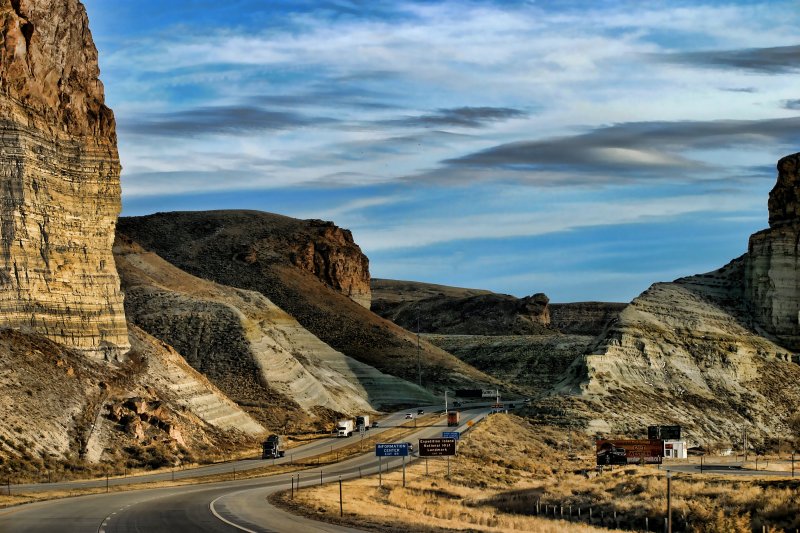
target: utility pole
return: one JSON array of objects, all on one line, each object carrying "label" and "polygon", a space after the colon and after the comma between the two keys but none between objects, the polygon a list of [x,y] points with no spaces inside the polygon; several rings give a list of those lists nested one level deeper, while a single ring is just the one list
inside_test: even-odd
[{"label": "utility pole", "polygon": [[445,390],[445,415],[449,414],[448,413],[448,395],[447,397],[448,392],[449,391]]},{"label": "utility pole", "polygon": [[420,309],[418,304],[417,307],[417,355],[418,377],[418,384],[421,388],[422,385],[421,368],[421,356],[420,333]]},{"label": "utility pole", "polygon": [[667,476],[667,533],[672,533],[672,521],[671,492],[671,479],[672,475],[671,471],[667,471],[666,478]]}]

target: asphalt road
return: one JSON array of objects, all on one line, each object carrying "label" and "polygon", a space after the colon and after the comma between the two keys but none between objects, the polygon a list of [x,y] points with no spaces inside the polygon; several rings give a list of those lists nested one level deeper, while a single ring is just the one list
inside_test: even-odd
[{"label": "asphalt road", "polygon": [[[669,471],[696,474],[704,473],[713,474],[737,475],[750,476],[782,476],[784,477],[791,476],[791,472],[747,469],[735,464],[704,464],[701,473],[700,465],[694,464],[689,465],[673,465],[663,468]],[[800,463],[797,470],[796,475],[800,475]]]},{"label": "asphalt road", "polygon": [[[156,473],[144,474],[122,477],[109,477],[108,486],[115,486],[184,479],[222,474],[233,474],[234,471],[241,472],[274,464],[279,465],[289,463],[339,449],[351,444],[359,438],[357,434],[349,438],[340,438],[334,437],[319,439],[307,444],[288,449],[284,458],[263,460],[259,457],[225,462],[185,469],[163,470]],[[104,488],[107,482],[105,478],[98,479],[49,483],[25,484],[11,484],[12,492],[26,493],[57,490],[69,490],[87,488]],[[405,413],[411,411],[416,417],[416,407],[412,410],[399,411],[381,418],[379,427],[370,429],[366,435],[370,437],[406,422]],[[442,409],[442,406],[422,406],[425,410]]]},{"label": "asphalt road", "polygon": [[[340,532],[353,530],[310,520],[287,513],[270,505],[265,499],[271,493],[289,488],[292,476],[299,474],[301,487],[319,484],[319,470],[305,470],[297,473],[287,473],[260,478],[196,485],[85,496],[27,504],[0,510],[0,533],[43,532],[90,533],[225,532],[295,532],[299,531],[322,532]],[[324,478],[345,479],[377,473],[379,463],[371,452],[321,469]],[[478,420],[488,412],[487,408],[462,411],[462,425],[458,428],[447,428],[444,420],[434,426],[422,428],[407,439],[413,442],[420,438],[440,436],[442,431],[466,429],[468,420]],[[331,442],[310,444],[299,453],[313,455],[330,448]],[[396,468],[402,464],[401,458],[382,461],[384,468]],[[404,421],[404,411],[385,419]],[[343,444],[350,443],[353,439],[337,439]]]}]

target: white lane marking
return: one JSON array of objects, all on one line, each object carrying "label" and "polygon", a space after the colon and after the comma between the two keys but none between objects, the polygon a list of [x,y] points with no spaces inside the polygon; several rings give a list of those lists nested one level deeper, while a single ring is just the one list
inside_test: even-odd
[{"label": "white lane marking", "polygon": [[229,496],[243,492],[252,489],[247,489],[231,493],[222,495],[216,498],[209,504],[209,508],[212,513],[216,518],[225,523],[242,531],[249,533],[258,533],[224,518],[216,511],[215,506],[216,502],[225,496]]}]

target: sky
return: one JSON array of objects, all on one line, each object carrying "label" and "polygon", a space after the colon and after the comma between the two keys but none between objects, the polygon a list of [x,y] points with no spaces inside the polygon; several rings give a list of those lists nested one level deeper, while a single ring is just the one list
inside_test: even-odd
[{"label": "sky", "polygon": [[107,104],[115,111],[122,165],[123,217],[172,210],[255,209],[296,217],[330,220],[350,230],[369,259],[371,276],[485,289],[521,297],[543,291],[554,301],[629,301],[655,282],[713,270],[746,252],[748,235],[767,226],[767,196],[775,181],[777,159],[800,150],[800,39],[798,2],[483,1],[283,0],[84,0],[98,51]]}]

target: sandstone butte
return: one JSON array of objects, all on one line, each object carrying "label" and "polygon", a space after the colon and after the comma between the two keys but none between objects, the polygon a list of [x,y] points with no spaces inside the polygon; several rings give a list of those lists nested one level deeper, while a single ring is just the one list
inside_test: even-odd
[{"label": "sandstone butte", "polygon": [[746,260],[745,293],[749,311],[756,323],[766,334],[777,339],[778,343],[793,351],[800,351],[800,285],[798,281],[798,267],[800,235],[800,152],[780,159],[777,165],[778,175],[777,181],[769,196],[769,227],[751,236]]},{"label": "sandstone butte", "polygon": [[0,0],[0,165],[2,204],[0,208],[0,314],[3,326],[39,334],[96,357],[116,359],[130,349],[118,276],[112,254],[115,224],[120,211],[120,170],[113,113],[104,103],[104,89],[99,77],[97,50],[90,35],[85,8],[76,0]]}]

